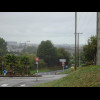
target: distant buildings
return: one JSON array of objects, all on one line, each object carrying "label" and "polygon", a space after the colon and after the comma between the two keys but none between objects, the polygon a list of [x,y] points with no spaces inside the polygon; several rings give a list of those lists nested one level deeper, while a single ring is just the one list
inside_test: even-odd
[{"label": "distant buildings", "polygon": [[[20,52],[24,49],[29,46],[33,46],[37,48],[38,46],[38,44],[26,43],[18,43],[15,41],[7,41],[7,46],[8,52]],[[64,50],[67,50],[73,57],[74,51],[75,53],[75,48],[74,44],[54,44],[54,46],[58,48],[62,48],[62,47],[66,49]],[[80,50],[82,50],[83,46],[84,45],[80,45]]]},{"label": "distant buildings", "polygon": [[33,46],[38,47],[38,44],[34,44],[22,43],[18,43],[15,41],[5,41],[7,42],[7,46],[8,52],[20,52],[28,46]]},{"label": "distant buildings", "polygon": [[23,49],[23,47],[19,47],[19,44],[17,42],[13,41],[7,41],[7,46],[8,52],[21,52]]},{"label": "distant buildings", "polygon": [[17,45],[17,42],[11,41],[7,41],[7,45]]}]

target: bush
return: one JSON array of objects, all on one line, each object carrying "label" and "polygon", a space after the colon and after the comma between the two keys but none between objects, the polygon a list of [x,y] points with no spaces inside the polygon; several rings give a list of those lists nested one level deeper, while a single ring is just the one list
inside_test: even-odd
[{"label": "bush", "polygon": [[43,59],[39,59],[39,63],[38,61],[39,67],[40,69],[45,68],[47,67],[47,63],[45,63]]}]

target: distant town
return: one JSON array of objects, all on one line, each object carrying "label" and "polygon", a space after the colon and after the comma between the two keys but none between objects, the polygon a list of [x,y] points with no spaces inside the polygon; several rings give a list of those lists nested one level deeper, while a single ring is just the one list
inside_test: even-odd
[{"label": "distant town", "polygon": [[10,53],[11,51],[14,52],[20,52],[27,47],[30,46],[38,47],[38,44],[34,44],[24,43],[19,43],[15,41],[6,41],[7,43],[7,48]]},{"label": "distant town", "polygon": [[[32,47],[38,48],[39,44],[31,43],[19,43],[15,41],[5,41],[7,42],[7,46],[8,52],[21,52],[26,48],[29,46],[34,46]],[[54,44],[55,47],[60,48],[65,48],[72,56],[73,54],[75,49],[75,45],[73,44]],[[80,50],[82,50],[83,46],[84,45],[80,45]]]}]

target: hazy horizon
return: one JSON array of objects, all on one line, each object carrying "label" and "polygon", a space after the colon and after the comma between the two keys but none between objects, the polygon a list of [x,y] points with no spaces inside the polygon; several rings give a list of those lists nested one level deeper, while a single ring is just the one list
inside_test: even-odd
[{"label": "hazy horizon", "polygon": [[[11,41],[5,41],[8,42],[17,42],[17,44],[22,44],[20,43],[25,44],[23,43],[28,44],[39,45],[41,43],[35,43],[27,42],[23,42]],[[54,44],[51,40],[52,44],[57,45],[76,45],[74,44],[61,43],[57,44],[55,42]],[[79,44],[82,45],[86,45],[84,44]],[[42,41],[41,40],[41,42],[42,42]]]}]

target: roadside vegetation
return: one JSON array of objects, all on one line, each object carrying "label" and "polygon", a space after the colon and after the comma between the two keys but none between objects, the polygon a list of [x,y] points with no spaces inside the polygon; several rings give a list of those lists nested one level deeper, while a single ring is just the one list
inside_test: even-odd
[{"label": "roadside vegetation", "polygon": [[100,87],[100,66],[87,66],[85,67],[81,67],[79,68],[75,71],[74,71],[70,69],[69,69],[63,73],[65,74],[65,73],[69,75],[61,79],[57,80],[51,82],[38,85],[35,87]]},{"label": "roadside vegetation", "polygon": [[[69,69],[63,73],[59,73],[62,74],[68,74],[68,76],[58,80],[48,83],[42,85],[38,85],[40,86],[49,87],[47,86],[54,87],[73,87],[96,86],[100,86],[99,81],[100,83],[99,76],[100,71],[99,67],[95,66],[96,62],[97,41],[97,37],[95,36],[91,36],[88,40],[86,45],[83,46],[83,49],[80,54],[80,60],[81,58],[80,65],[83,66],[76,69],[78,70],[75,71],[69,67],[74,66],[75,61],[74,54],[72,55],[64,48],[55,48],[51,41],[47,40],[48,41],[42,41],[38,47],[38,48],[31,47],[27,48],[23,48],[25,49],[21,52],[23,53],[18,53],[17,55],[13,52],[8,52],[7,49],[7,44],[4,39],[0,38],[0,75],[3,75],[3,71],[6,70],[8,75],[32,75],[36,73],[36,68],[37,70],[36,64],[35,57],[39,57],[39,72],[44,72],[58,70],[62,70],[62,66],[60,62],[59,63],[59,59],[66,59],[66,65],[68,65]],[[32,50],[33,49],[35,50]],[[88,67],[85,67],[86,66]]]},{"label": "roadside vegetation", "polygon": [[71,66],[70,57],[70,53],[63,48],[58,48],[54,47],[54,46],[51,41],[47,40],[48,41],[42,41],[38,47],[37,48],[33,47],[30,47],[30,46],[23,49],[22,52],[8,52],[7,49],[7,45],[6,41],[2,38],[0,38],[0,73],[1,77],[3,75],[3,71],[5,70],[7,71],[7,75],[13,75],[11,76],[18,75],[31,75],[36,73],[37,66],[36,64],[35,57],[38,57],[39,59],[39,63],[38,61],[39,67],[39,72],[44,72],[49,71],[60,70],[62,69],[61,64],[59,61],[60,58],[66,59],[67,60],[66,65]]}]

